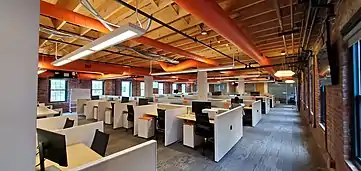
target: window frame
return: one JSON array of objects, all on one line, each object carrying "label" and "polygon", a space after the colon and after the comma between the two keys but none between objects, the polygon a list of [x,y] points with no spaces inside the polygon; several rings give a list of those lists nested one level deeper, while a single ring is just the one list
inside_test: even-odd
[{"label": "window frame", "polygon": [[129,97],[132,97],[133,95],[133,87],[132,86],[133,82],[131,81],[122,81],[121,84],[121,96],[123,96],[123,82],[129,82]]},{"label": "window frame", "polygon": [[[164,83],[162,82],[158,82],[158,95],[163,95],[164,93]],[[162,85],[162,89],[160,89],[161,86],[159,85]],[[160,94],[161,91],[159,90],[162,90],[162,94]]]},{"label": "window frame", "polygon": [[[100,82],[102,82],[102,95],[105,95],[105,89],[104,91],[105,85],[105,81],[99,80],[91,80],[91,96],[94,96],[93,91],[94,90],[101,90],[99,89],[94,89],[93,86],[93,81]],[[99,95],[94,95],[97,96]],[[99,96],[101,96],[100,94]]]},{"label": "window frame", "polygon": [[[64,79],[49,79],[49,86],[48,99],[49,103],[62,103],[67,102],[68,96],[68,80]],[[64,101],[52,101],[51,98],[52,90],[53,90],[51,86],[51,81],[54,80],[60,80],[65,81],[65,89],[60,89],[56,91],[63,90],[64,90],[65,96],[65,97]]]},{"label": "window frame", "polygon": [[353,76],[353,89],[352,87],[353,92],[352,96],[353,106],[353,129],[351,129],[352,133],[352,155],[358,164],[361,164],[361,138],[360,140],[361,134],[361,82],[361,40],[359,40],[353,45],[352,45],[350,49],[351,51],[353,63],[353,72],[352,70]]},{"label": "window frame", "polygon": [[[184,83],[182,84],[181,85],[181,92],[184,93],[186,93],[187,88],[186,90],[186,84]],[[184,88],[184,92],[183,91]]]},{"label": "window frame", "polygon": [[[144,97],[145,95],[145,83],[144,82],[140,82],[140,96]],[[143,90],[142,87],[142,83],[143,85]],[[143,91],[143,96],[142,94]]]}]

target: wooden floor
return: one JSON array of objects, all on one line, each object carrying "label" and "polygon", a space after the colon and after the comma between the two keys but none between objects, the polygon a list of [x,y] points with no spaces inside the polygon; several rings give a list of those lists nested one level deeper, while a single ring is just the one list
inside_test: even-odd
[{"label": "wooden floor", "polygon": [[[314,171],[321,170],[322,166],[319,158],[318,153],[310,134],[306,131],[306,127],[301,124],[299,116],[294,106],[283,106],[272,109],[270,113],[264,116],[257,126],[253,128],[249,127],[244,127],[244,136],[228,154],[218,163],[213,162],[211,158],[212,154],[211,152],[205,157],[200,154],[200,149],[193,149],[183,146],[181,142],[173,144],[165,148],[162,143],[158,141],[158,171],[175,171],[179,170],[190,171],[204,170],[209,171],[267,171]],[[110,126],[106,126],[105,131],[111,135],[107,151],[107,155],[124,149],[146,141],[146,140],[133,136],[130,131],[126,133],[124,129],[113,130]],[[81,120],[80,123],[83,124],[90,121]]]}]

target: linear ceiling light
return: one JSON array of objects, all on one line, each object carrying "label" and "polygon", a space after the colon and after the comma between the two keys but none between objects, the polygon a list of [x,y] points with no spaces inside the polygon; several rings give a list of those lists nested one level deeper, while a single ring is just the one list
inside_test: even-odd
[{"label": "linear ceiling light", "polygon": [[143,35],[146,31],[143,29],[133,24],[128,23],[130,24],[123,25],[111,32],[107,34],[76,50],[59,59],[55,60],[52,64],[52,65],[57,66],[61,66],[94,53],[96,52],[117,44],[121,43],[127,40]]},{"label": "linear ceiling light", "polygon": [[48,70],[39,69],[37,72],[38,75],[47,71]]},{"label": "linear ceiling light", "polygon": [[290,77],[294,75],[295,73],[293,71],[289,70],[278,70],[274,75],[277,77]]},{"label": "linear ceiling light", "polygon": [[191,73],[195,73],[201,71],[206,71],[204,72],[213,71],[218,71],[234,69],[242,68],[244,66],[235,66],[231,65],[233,66],[228,66],[216,67],[208,68],[196,69],[180,71],[172,72],[167,72],[153,73],[150,75],[154,76],[169,75],[182,74]]},{"label": "linear ceiling light", "polygon": [[295,81],[293,80],[286,80],[285,83],[295,83]]}]

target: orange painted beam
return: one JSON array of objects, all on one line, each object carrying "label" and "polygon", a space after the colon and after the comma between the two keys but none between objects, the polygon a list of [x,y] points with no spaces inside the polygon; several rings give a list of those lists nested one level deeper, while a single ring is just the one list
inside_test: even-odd
[{"label": "orange painted beam", "polygon": [[[77,25],[95,30],[104,33],[108,33],[110,32],[102,23],[95,19],[63,8],[57,7],[56,5],[42,1],[40,1],[40,11],[41,15],[47,16],[53,18],[71,23]],[[144,44],[176,54],[195,60],[214,66],[218,65],[216,61],[212,60],[190,52],[186,51],[152,39],[143,36],[135,38],[131,40],[139,43]],[[195,67],[197,66],[192,66]]]},{"label": "orange painted beam", "polygon": [[40,58],[38,63],[38,67],[47,70],[58,70],[67,71],[78,72],[99,73],[103,73],[108,74],[106,73],[115,74],[137,75],[142,75],[144,76],[149,75],[149,70],[145,69],[135,68],[126,67],[114,64],[108,64],[90,61],[78,60],[72,62],[67,64],[60,67],[58,67],[54,66],[50,63],[54,61],[54,57],[43,57],[41,58]]}]

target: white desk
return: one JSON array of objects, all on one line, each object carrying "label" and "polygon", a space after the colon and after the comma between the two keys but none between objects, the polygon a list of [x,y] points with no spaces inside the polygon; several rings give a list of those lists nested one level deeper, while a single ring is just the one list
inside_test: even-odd
[{"label": "white desk", "polygon": [[[178,115],[177,118],[179,119],[191,121],[196,121],[196,118],[194,114],[180,114],[182,115]],[[214,120],[210,120],[212,119],[208,120],[210,121],[210,123],[214,124]]]},{"label": "white desk", "polygon": [[48,108],[44,106],[41,106],[37,107],[37,117],[43,117],[52,116],[56,114],[59,114],[59,112]]},{"label": "white desk", "polygon": [[[67,153],[68,167],[63,167],[49,160],[45,160],[45,168],[52,166],[57,168],[61,170],[69,170],[91,162],[99,159],[103,157],[101,156],[94,151],[92,150],[84,144],[73,144],[75,145],[67,146]],[[39,158],[37,155],[36,162],[37,163],[39,163]],[[40,170],[39,166],[35,169]]]}]

